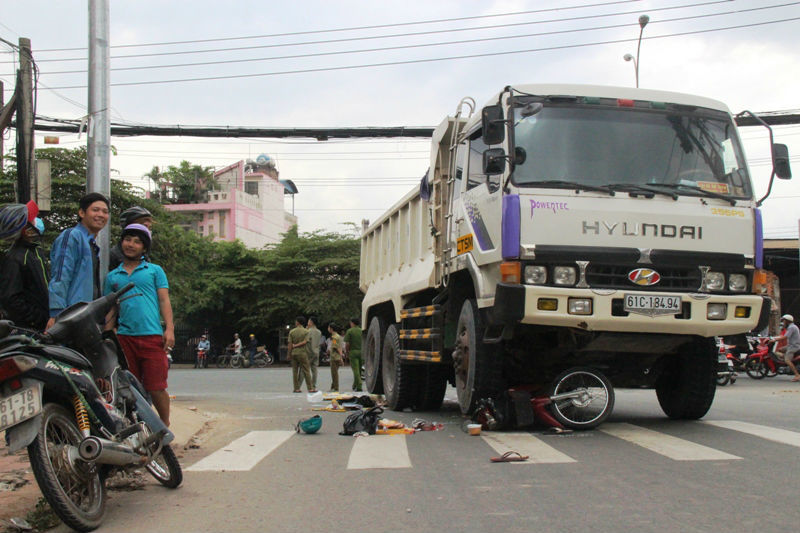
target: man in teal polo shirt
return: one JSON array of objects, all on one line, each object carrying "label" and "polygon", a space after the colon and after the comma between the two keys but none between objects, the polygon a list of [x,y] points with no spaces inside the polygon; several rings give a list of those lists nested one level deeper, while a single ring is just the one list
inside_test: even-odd
[{"label": "man in teal polo shirt", "polygon": [[[124,258],[123,263],[109,273],[105,279],[104,294],[116,291],[133,282],[136,287],[124,296],[118,307],[110,313],[106,323],[109,328],[113,326],[115,312],[119,315],[117,337],[123,349],[129,369],[141,382],[150,395],[162,421],[169,427],[170,403],[167,388],[168,359],[165,351],[175,346],[173,316],[169,297],[167,277],[161,267],[143,260],[143,256],[150,250],[151,235],[147,227],[140,224],[131,224],[123,228],[121,246]],[[162,329],[161,324],[162,317],[166,326]]]}]

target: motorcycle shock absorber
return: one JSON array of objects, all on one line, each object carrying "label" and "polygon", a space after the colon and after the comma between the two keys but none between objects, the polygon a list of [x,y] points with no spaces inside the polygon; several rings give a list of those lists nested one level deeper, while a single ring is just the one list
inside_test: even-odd
[{"label": "motorcycle shock absorber", "polygon": [[90,436],[90,424],[87,410],[82,400],[78,395],[73,395],[73,407],[74,407],[77,424],[84,439],[85,438]]}]

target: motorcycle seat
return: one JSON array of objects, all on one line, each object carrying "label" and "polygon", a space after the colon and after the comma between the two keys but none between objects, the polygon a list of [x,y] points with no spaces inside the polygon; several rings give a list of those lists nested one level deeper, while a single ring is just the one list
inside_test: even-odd
[{"label": "motorcycle seat", "polygon": [[92,363],[82,355],[74,351],[62,346],[46,346],[44,350],[46,355],[55,360],[65,363],[82,370],[92,370]]}]

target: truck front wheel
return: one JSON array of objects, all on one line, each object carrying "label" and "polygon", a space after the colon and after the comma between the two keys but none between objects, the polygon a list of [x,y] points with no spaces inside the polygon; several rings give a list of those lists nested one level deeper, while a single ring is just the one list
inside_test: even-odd
[{"label": "truck front wheel", "polygon": [[469,299],[464,302],[458,320],[456,342],[453,353],[456,387],[460,409],[463,414],[470,414],[480,398],[493,398],[501,389],[502,368],[499,360],[491,355],[487,345],[483,341],[484,325],[476,301]]},{"label": "truck front wheel", "polygon": [[656,391],[658,400],[665,414],[672,419],[698,419],[703,417],[709,410],[715,396],[717,369],[717,349],[713,338],[699,340],[691,344],[686,351],[671,357],[658,379],[656,383]]},{"label": "truck front wheel", "polygon": [[365,369],[365,382],[368,392],[375,394],[380,394],[384,393],[381,371],[382,343],[385,337],[387,328],[385,320],[380,317],[374,316],[371,321],[367,333],[363,353]]}]

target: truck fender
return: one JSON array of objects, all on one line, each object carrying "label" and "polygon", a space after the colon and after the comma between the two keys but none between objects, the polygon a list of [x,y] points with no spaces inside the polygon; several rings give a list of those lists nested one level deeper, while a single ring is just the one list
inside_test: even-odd
[{"label": "truck fender", "polygon": [[457,259],[457,264],[466,268],[462,268],[468,272],[472,281],[476,299],[480,300],[494,297],[493,287],[488,282],[486,276],[482,275],[481,271],[474,258],[471,254],[467,253]]}]

